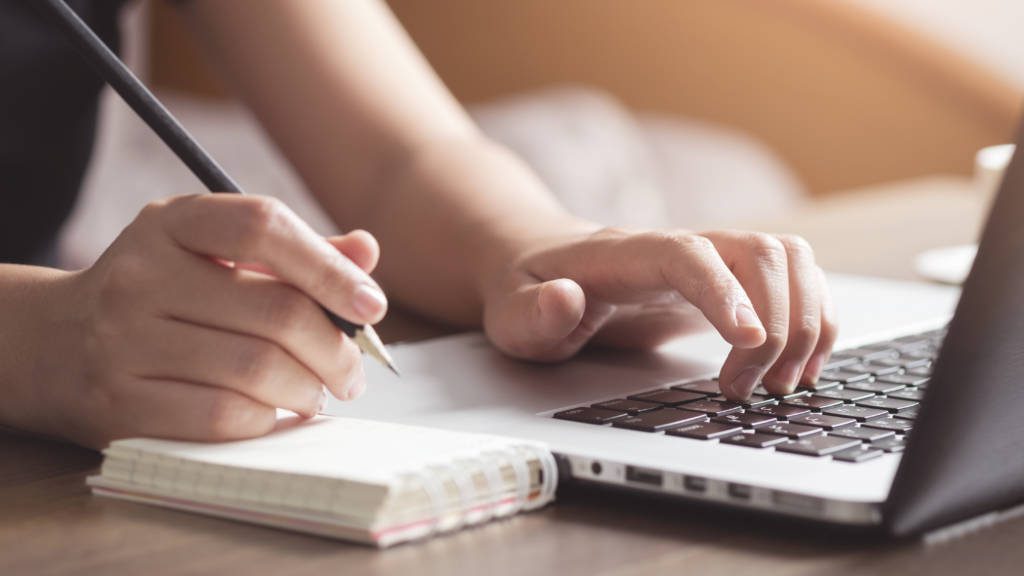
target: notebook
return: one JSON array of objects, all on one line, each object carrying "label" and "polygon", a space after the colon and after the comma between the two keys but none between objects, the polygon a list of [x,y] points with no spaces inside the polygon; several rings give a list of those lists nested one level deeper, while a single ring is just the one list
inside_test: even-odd
[{"label": "notebook", "polygon": [[501,437],[346,418],[320,417],[300,423],[285,423],[266,437],[227,443],[200,443],[147,439],[116,440],[106,450],[101,472],[87,480],[95,494],[343,539],[384,547],[441,533],[538,508],[553,500],[558,474],[553,456],[543,444]]}]

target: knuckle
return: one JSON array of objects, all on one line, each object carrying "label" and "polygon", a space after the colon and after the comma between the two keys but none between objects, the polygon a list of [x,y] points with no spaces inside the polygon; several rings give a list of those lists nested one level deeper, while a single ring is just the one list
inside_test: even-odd
[{"label": "knuckle", "polygon": [[207,420],[209,428],[209,436],[215,440],[226,440],[251,434],[252,422],[257,419],[255,403],[239,394],[228,392],[217,393],[208,406],[209,411]]},{"label": "knuckle", "polygon": [[591,238],[597,240],[613,240],[625,238],[630,235],[629,231],[625,228],[613,226],[605,226],[589,234]]},{"label": "knuckle", "polygon": [[697,234],[659,233],[660,240],[667,245],[669,249],[675,252],[695,256],[701,256],[715,250],[715,246],[709,238]]},{"label": "knuckle", "polygon": [[764,343],[761,347],[765,352],[774,356],[780,355],[785,348],[788,338],[784,332],[776,330],[769,330]]},{"label": "knuckle", "polygon": [[790,339],[793,345],[798,346],[802,349],[810,349],[818,339],[821,333],[821,322],[819,316],[807,314],[801,317],[798,323],[791,327]]},{"label": "knuckle", "polygon": [[254,339],[253,341],[245,344],[236,356],[235,376],[246,386],[255,387],[266,385],[272,377],[278,358],[278,348],[273,344]]},{"label": "knuckle", "polygon": [[151,221],[159,218],[164,209],[168,205],[168,200],[162,199],[149,201],[140,211],[136,219],[138,221]]},{"label": "knuckle", "polygon": [[289,210],[279,199],[272,197],[251,197],[246,199],[239,217],[240,221],[239,242],[244,253],[251,254],[257,252],[270,233],[283,227],[289,219]]},{"label": "knuckle", "polygon": [[748,241],[751,247],[751,251],[756,260],[760,263],[771,266],[777,266],[786,262],[786,249],[782,241],[775,237],[767,234],[756,233],[751,235]]},{"label": "knuckle", "polygon": [[788,253],[797,256],[813,259],[814,252],[810,243],[802,236],[790,234],[785,234],[777,237],[786,249]]},{"label": "knuckle", "polygon": [[300,331],[306,327],[309,316],[309,312],[311,304],[307,297],[297,290],[284,285],[280,285],[270,292],[265,305],[265,321],[281,333],[290,334]]}]

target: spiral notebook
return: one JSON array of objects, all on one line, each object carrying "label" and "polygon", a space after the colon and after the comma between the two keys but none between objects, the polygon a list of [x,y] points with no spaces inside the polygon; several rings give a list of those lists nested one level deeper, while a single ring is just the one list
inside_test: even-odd
[{"label": "spiral notebook", "polygon": [[87,479],[95,494],[376,545],[383,547],[458,529],[540,507],[553,499],[558,476],[554,459],[545,445],[508,438],[346,418],[319,417],[299,424],[283,427],[262,438],[228,443],[211,444],[145,439],[116,440],[106,450],[100,474]]}]

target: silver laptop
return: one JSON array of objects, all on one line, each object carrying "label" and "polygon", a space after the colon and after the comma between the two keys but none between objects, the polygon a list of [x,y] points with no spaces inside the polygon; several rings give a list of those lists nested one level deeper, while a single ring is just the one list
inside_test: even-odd
[{"label": "silver laptop", "polygon": [[816,390],[800,389],[789,396],[773,396],[760,389],[746,404],[732,404],[720,396],[714,376],[729,350],[714,333],[680,340],[650,354],[589,350],[570,362],[552,367],[509,360],[491,348],[480,334],[468,334],[392,348],[404,375],[401,380],[370,364],[368,393],[354,403],[330,402],[327,413],[521,437],[547,442],[559,460],[561,488],[577,482],[595,483],[840,524],[876,527],[895,535],[915,534],[955,522],[996,516],[1024,500],[1024,225],[1024,164],[1016,159],[1011,163],[982,240],[975,265],[960,294],[952,288],[842,276],[830,277],[845,344],[834,353]]}]

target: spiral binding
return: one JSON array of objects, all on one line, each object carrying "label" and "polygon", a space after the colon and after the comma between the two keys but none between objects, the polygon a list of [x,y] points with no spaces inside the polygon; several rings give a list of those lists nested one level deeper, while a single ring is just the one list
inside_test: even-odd
[{"label": "spiral binding", "polygon": [[[507,516],[541,507],[552,500],[557,486],[558,471],[554,457],[545,447],[538,445],[517,445],[483,451],[478,458],[459,459],[442,467],[457,488],[458,494],[459,511],[453,523],[448,526],[444,521],[444,516],[451,503],[437,472],[439,467],[430,467],[415,475],[428,497],[435,520],[430,530],[431,534],[460,529],[467,525],[486,522],[498,515]],[[504,488],[501,470],[506,463],[511,466],[516,479],[514,504],[505,509],[493,506],[485,508],[478,519],[472,520],[471,512],[478,496],[473,477],[478,473],[482,473],[487,482],[490,495],[500,495]],[[531,481],[528,462],[535,458],[539,464],[542,478],[537,499],[530,500]]]}]

